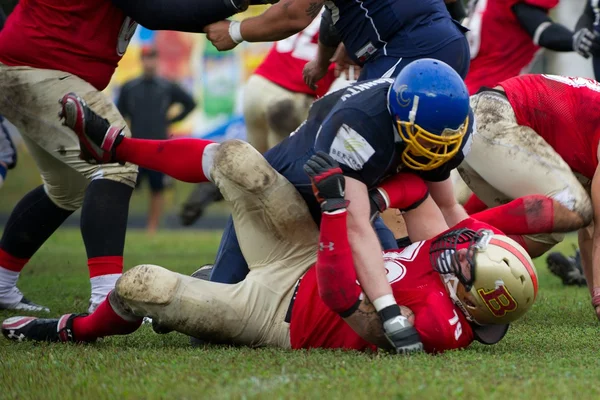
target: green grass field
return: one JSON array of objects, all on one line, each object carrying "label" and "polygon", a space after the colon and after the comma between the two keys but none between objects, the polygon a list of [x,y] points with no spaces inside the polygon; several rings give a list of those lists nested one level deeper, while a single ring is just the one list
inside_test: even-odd
[{"label": "green grass field", "polygon": [[[425,355],[406,357],[333,351],[290,351],[220,347],[190,348],[186,337],[175,333],[157,336],[146,324],[133,335],[107,338],[93,345],[12,343],[0,336],[0,399],[109,398],[147,399],[152,398],[186,399],[205,398],[356,398],[491,399],[600,398],[600,386],[596,381],[600,364],[599,326],[593,314],[586,289],[562,287],[558,279],[550,275],[541,259],[537,263],[541,286],[539,297],[532,311],[512,327],[505,339],[496,346],[473,345],[469,349],[437,356]],[[87,307],[89,287],[84,249],[78,230],[65,229],[57,232],[32,260],[22,274],[19,286],[33,300],[50,307],[54,317],[66,312],[83,312]],[[203,264],[213,260],[220,232],[168,232],[149,239],[142,231],[128,232],[126,251],[126,269],[141,263],[155,263],[186,274]],[[1,320],[15,314],[10,312],[0,312]],[[571,253],[569,242],[561,246]]]}]

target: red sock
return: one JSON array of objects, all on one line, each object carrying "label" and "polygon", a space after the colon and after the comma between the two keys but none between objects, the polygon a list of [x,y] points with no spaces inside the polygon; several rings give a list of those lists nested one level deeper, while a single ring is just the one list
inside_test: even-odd
[{"label": "red sock", "polygon": [[0,248],[0,267],[10,271],[19,273],[23,269],[25,265],[29,260],[29,259],[15,257]]},{"label": "red sock", "polygon": [[89,342],[101,337],[115,335],[122,335],[129,334],[137,330],[142,323],[142,318],[131,321],[126,320],[121,317],[114,311],[107,297],[92,314],[84,317],[78,317],[73,320],[73,331],[76,341],[82,341]]},{"label": "red sock", "polygon": [[178,180],[191,183],[207,182],[208,181],[203,172],[202,163],[203,152],[206,146],[215,142],[207,140],[188,138],[184,138],[165,140],[152,140],[128,138],[124,138],[122,142],[118,145],[116,153],[118,160],[132,163],[144,168],[162,172]]},{"label": "red sock", "polygon": [[99,276],[115,274],[122,274],[123,268],[123,256],[103,256],[101,257],[96,257],[88,259],[88,266],[91,279]]},{"label": "red sock", "polygon": [[343,313],[353,307],[358,299],[361,291],[356,282],[356,274],[352,254],[348,240],[346,222],[347,210],[336,214],[324,213],[321,220],[319,249],[317,256],[316,270],[319,294],[324,303],[336,313]]},{"label": "red sock", "polygon": [[486,204],[481,201],[475,194],[472,194],[464,205],[464,208],[466,212],[470,215],[487,209],[488,208]]},{"label": "red sock", "polygon": [[554,207],[552,198],[541,195],[531,195],[514,200],[504,205],[491,208],[473,215],[473,218],[491,225],[508,235],[520,235],[544,233],[552,233],[554,222]]}]

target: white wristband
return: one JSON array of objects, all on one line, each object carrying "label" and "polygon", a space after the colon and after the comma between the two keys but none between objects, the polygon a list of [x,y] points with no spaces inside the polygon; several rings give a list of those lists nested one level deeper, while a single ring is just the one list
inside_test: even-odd
[{"label": "white wristband", "polygon": [[389,294],[391,295],[385,295],[378,298],[373,301],[373,304],[377,312],[378,312],[387,307],[390,306],[397,304],[397,303],[393,295]]},{"label": "white wristband", "polygon": [[238,44],[244,41],[244,40],[241,34],[241,22],[239,21],[231,21],[229,27],[229,34],[232,40],[237,44]]}]

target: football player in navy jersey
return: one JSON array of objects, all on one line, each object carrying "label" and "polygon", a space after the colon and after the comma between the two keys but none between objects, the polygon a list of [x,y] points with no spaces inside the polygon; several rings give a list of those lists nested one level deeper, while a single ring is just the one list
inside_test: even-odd
[{"label": "football player in navy jersey", "polygon": [[[331,24],[335,30],[321,29],[320,40],[327,48],[321,47],[322,54],[317,58],[327,65],[340,40],[344,44],[348,55],[358,64],[363,67],[359,80],[378,78],[387,73],[387,77],[393,77],[405,66],[418,58],[433,58],[443,61],[451,66],[464,78],[469,69],[470,57],[468,43],[464,35],[467,30],[451,17],[443,0],[400,1],[396,0],[363,0],[359,2],[343,0],[281,0],[258,16],[240,21],[219,21],[206,27],[207,38],[220,50],[230,50],[243,41],[256,42],[281,40],[302,30],[319,14],[322,6],[326,7],[327,12],[323,21],[324,27]],[[329,32],[336,32],[340,35],[334,39],[328,37]]]},{"label": "football player in navy jersey", "polygon": [[[306,162],[318,152],[326,153],[338,163],[345,178],[345,200],[348,213],[348,236],[358,277],[366,294],[380,314],[388,338],[400,349],[415,345],[414,328],[400,321],[400,311],[386,277],[380,242],[371,224],[372,212],[387,208],[389,193],[373,196],[369,194],[384,179],[403,171],[412,171],[427,181],[430,195],[419,205],[436,217],[441,210],[449,227],[468,217],[454,198],[449,172],[460,164],[469,150],[474,123],[467,89],[460,75],[445,63],[432,59],[421,59],[406,66],[395,79],[385,78],[357,83],[325,96],[314,103],[305,122],[288,138],[267,152],[264,157],[282,175],[294,185],[306,203],[315,223],[320,224],[322,207],[317,200],[310,180],[304,170]],[[210,167],[220,144],[200,139],[176,139],[157,142],[123,137],[121,127],[113,126],[98,117],[76,96],[67,94],[68,100],[63,107],[67,125],[73,128],[80,138],[85,158],[103,162],[131,162],[145,168],[161,171],[179,180],[197,183],[210,180]],[[237,283],[245,278],[248,268],[241,251],[231,219],[222,238],[211,280],[223,283]],[[417,226],[409,234],[412,240],[424,240],[435,236],[425,223],[414,224],[407,220],[407,225]],[[293,206],[281,204],[281,212],[294,213]],[[329,178],[326,173],[312,178],[324,182]],[[261,213],[250,213],[244,218],[262,218]]]}]

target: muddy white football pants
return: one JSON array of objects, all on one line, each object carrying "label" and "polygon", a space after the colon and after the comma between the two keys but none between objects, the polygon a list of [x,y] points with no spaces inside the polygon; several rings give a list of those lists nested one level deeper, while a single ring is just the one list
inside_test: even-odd
[{"label": "muddy white football pants", "polygon": [[313,96],[302,93],[290,91],[278,85],[259,75],[254,74],[249,77],[244,89],[243,112],[246,125],[248,142],[262,153],[273,147],[287,137],[307,118],[309,109],[314,100]]},{"label": "muddy white football pants", "polygon": [[[18,128],[28,149],[35,161],[41,174],[46,192],[52,201],[58,206],[66,210],[76,210],[82,205],[84,194],[90,180],[99,178],[113,180],[134,187],[137,176],[137,166],[130,164],[119,164],[91,165],[79,158],[80,149],[78,140],[74,132],[61,124],[58,114],[61,108],[59,101],[67,92],[74,92],[83,98],[94,111],[117,126],[127,126],[113,102],[87,82],[72,74],[60,71],[0,64],[0,114],[4,116]],[[130,136],[129,129],[125,128],[126,135]]]},{"label": "muddy white football pants", "polygon": [[[487,91],[471,96],[470,101],[477,123],[477,132],[474,136],[471,150],[458,169],[462,178],[472,191],[489,207],[500,205],[520,197],[537,194],[548,196],[572,211],[576,212],[583,216],[591,216],[592,212],[591,200],[583,187],[567,164],[548,143],[532,129],[518,124],[512,107],[506,97],[499,93],[491,91]],[[555,244],[563,240],[564,234],[540,234],[525,236],[534,241],[549,244]]]},{"label": "muddy white football pants", "polygon": [[289,324],[285,320],[296,282],[316,261],[316,251],[319,233],[303,200],[291,183],[275,171],[253,147],[243,141],[231,140],[220,145],[216,153],[211,175],[224,197],[231,205],[234,224],[242,252],[249,265],[250,272],[243,282],[233,285],[222,284],[193,278],[153,265],[140,265],[125,273],[116,285],[116,294],[127,310],[138,316],[148,316],[164,326],[194,337],[254,346],[290,347]]}]

